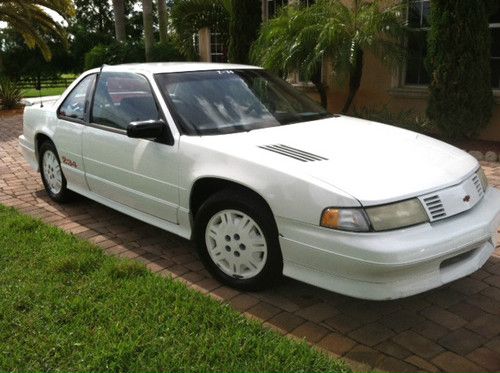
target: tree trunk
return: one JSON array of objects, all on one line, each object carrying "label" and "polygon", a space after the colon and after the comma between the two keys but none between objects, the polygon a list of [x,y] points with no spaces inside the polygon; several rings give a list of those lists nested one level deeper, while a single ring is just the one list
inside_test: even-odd
[{"label": "tree trunk", "polygon": [[162,44],[168,40],[168,13],[166,4],[166,0],[158,0],[159,27],[160,41]]},{"label": "tree trunk", "polygon": [[153,28],[152,0],[142,0],[143,10],[143,24],[144,32],[145,54],[146,60],[147,62],[151,61],[151,54],[154,41]]},{"label": "tree trunk", "polygon": [[325,85],[322,81],[322,80],[321,67],[316,74],[311,78],[311,82],[313,83],[320,96],[321,102],[321,106],[326,109],[328,108],[328,99]]},{"label": "tree trunk", "polygon": [[346,114],[349,110],[356,94],[360,87],[361,83],[363,68],[363,52],[360,48],[356,48],[354,58],[354,62],[350,73],[349,82],[349,91],[347,99],[343,109],[341,113]]},{"label": "tree trunk", "polygon": [[122,42],[126,42],[125,15],[124,0],[112,0],[114,15],[115,29],[115,33],[117,41]]}]

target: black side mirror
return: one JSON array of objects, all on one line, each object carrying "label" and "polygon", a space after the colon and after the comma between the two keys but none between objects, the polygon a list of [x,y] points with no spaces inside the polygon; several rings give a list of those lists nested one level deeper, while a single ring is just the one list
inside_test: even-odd
[{"label": "black side mirror", "polygon": [[165,128],[165,124],[163,120],[148,120],[146,121],[138,121],[132,122],[128,125],[127,130],[127,136],[131,138],[154,139],[158,138],[162,135]]}]

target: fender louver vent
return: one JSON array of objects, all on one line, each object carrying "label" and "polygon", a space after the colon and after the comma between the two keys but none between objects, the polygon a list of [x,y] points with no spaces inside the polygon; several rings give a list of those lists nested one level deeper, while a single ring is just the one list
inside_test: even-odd
[{"label": "fender louver vent", "polygon": [[259,146],[259,148],[274,152],[303,162],[321,161],[328,160],[327,158],[307,152],[295,148],[280,144],[271,145]]},{"label": "fender louver vent", "polygon": [[438,195],[434,195],[423,199],[425,200],[424,201],[430,214],[432,218],[432,220],[435,220],[440,219],[446,217],[446,212],[439,196]]}]

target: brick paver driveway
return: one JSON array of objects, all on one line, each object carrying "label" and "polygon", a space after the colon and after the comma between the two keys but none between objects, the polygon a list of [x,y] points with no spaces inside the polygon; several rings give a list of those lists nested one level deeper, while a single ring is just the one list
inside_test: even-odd
[{"label": "brick paver driveway", "polygon": [[[43,190],[39,175],[31,171],[22,158],[16,140],[21,131],[21,114],[0,117],[0,203],[11,206],[97,244],[109,254],[132,258],[145,263],[152,271],[177,278],[200,291],[230,303],[234,308],[283,333],[302,338],[346,360],[357,371],[374,368],[392,371],[500,371],[500,247],[482,269],[470,276],[439,289],[406,299],[395,301],[374,302],[358,300],[319,289],[287,279],[278,287],[268,291],[256,293],[242,293],[221,285],[208,274],[197,257],[190,242],[145,224],[84,198],[67,205],[58,205],[50,201]],[[500,186],[500,164],[484,164],[485,169],[491,183]]]}]

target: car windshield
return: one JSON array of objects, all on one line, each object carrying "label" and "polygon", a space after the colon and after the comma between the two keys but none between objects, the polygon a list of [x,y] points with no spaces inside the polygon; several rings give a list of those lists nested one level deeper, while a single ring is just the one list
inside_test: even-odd
[{"label": "car windshield", "polygon": [[243,69],[239,70],[216,70],[157,74],[156,79],[165,98],[173,109],[174,114],[186,133],[196,135],[233,133],[315,120],[330,117],[329,113],[304,94],[295,90],[292,86],[280,79],[260,69]]}]

